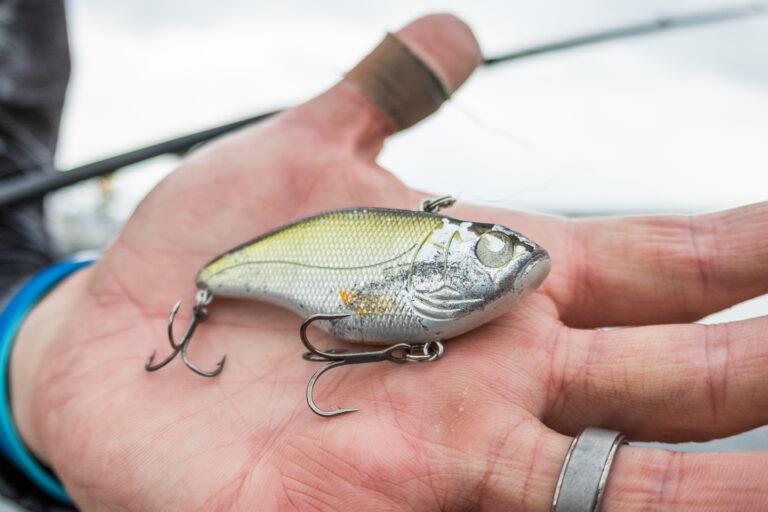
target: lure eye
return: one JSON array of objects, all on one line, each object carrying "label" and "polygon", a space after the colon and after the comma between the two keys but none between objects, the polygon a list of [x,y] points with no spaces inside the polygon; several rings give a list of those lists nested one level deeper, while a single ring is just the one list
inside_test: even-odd
[{"label": "lure eye", "polygon": [[494,268],[502,267],[511,261],[515,253],[515,242],[511,237],[504,233],[496,231],[489,231],[481,235],[475,247],[475,254],[483,265]]}]

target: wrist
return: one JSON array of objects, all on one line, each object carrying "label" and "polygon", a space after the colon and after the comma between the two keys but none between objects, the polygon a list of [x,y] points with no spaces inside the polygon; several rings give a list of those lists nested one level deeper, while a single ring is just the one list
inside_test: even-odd
[{"label": "wrist", "polygon": [[40,413],[35,406],[35,394],[41,374],[40,368],[46,354],[61,332],[63,324],[71,318],[72,305],[81,303],[90,269],[86,268],[75,271],[53,286],[37,304],[27,313],[18,330],[13,344],[8,371],[9,392],[8,396],[15,425],[22,440],[28,449],[40,460],[44,462],[48,461],[44,443],[40,436],[38,419]]},{"label": "wrist", "polygon": [[[61,309],[65,303],[69,305],[63,311],[69,310],[77,297],[65,293],[66,287],[49,297],[49,293],[58,284],[77,270],[92,262],[88,260],[69,260],[54,264],[40,271],[24,283],[11,297],[0,312],[0,396],[0,450],[25,477],[48,495],[62,503],[72,503],[60,482],[33,455],[24,439],[31,440],[41,458],[45,458],[32,415],[37,371],[48,348],[55,339],[50,328],[59,325],[62,320]],[[23,359],[25,368],[16,368],[16,408],[22,412],[21,422],[24,426],[23,435],[13,417],[11,403],[14,397],[9,388],[14,383],[10,372],[12,359],[19,363]],[[23,334],[18,353],[13,357],[15,345],[25,320],[29,320],[30,313],[34,313],[28,325],[41,326],[41,318],[46,321],[44,330],[27,329],[27,334]],[[59,305],[54,310],[57,316],[42,315],[46,310],[45,299],[48,295],[47,303]],[[35,306],[42,305],[35,314]]]}]

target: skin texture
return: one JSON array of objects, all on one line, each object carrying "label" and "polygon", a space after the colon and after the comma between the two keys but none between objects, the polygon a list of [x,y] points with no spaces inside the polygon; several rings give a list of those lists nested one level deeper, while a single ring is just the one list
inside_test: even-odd
[{"label": "skin texture", "polygon": [[[552,254],[552,275],[524,304],[495,321],[447,343],[444,359],[430,364],[351,366],[325,376],[316,397],[320,404],[359,406],[363,411],[330,420],[314,416],[304,404],[304,385],[316,365],[302,360],[297,317],[281,309],[249,301],[219,300],[192,343],[191,355],[200,366],[211,367],[224,352],[229,355],[224,373],[214,380],[197,377],[176,361],[157,373],[147,374],[142,365],[151,351],[167,352],[164,330],[169,307],[180,297],[186,301],[178,322],[186,322],[197,270],[218,253],[279,225],[314,212],[357,205],[414,208],[425,195],[409,189],[374,161],[390,125],[353,84],[343,81],[324,94],[273,119],[217,141],[195,152],[145,199],[100,262],[65,281],[32,312],[19,335],[11,364],[14,413],[26,443],[54,468],[83,510],[506,510],[547,511],[570,436],[589,425],[620,429],[631,439],[702,440],[734,433],[768,422],[768,318],[715,326],[685,323],[768,290],[768,203],[697,217],[649,217],[573,220],[461,204],[448,211],[451,216],[507,225],[541,243]],[[621,447],[608,485],[603,511],[763,510],[768,507],[767,454],[678,454],[647,448]],[[479,49],[468,27],[450,15],[434,15],[414,21],[399,34],[455,89],[479,61]],[[607,331],[594,327],[635,326]]]}]

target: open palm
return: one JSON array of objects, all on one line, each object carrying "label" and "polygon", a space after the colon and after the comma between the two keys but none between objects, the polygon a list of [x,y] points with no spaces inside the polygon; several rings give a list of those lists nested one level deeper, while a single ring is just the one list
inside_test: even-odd
[{"label": "open palm", "polygon": [[[768,208],[764,205],[699,218],[665,217],[576,221],[459,204],[449,212],[454,217],[504,224],[531,237],[551,252],[554,271],[537,293],[499,319],[447,343],[445,357],[431,364],[353,366],[335,371],[321,382],[316,394],[319,404],[361,407],[361,412],[331,419],[319,418],[305,407],[305,385],[316,364],[302,360],[297,316],[275,307],[251,301],[216,299],[191,345],[191,357],[201,368],[213,368],[221,355],[228,354],[225,371],[213,380],[196,376],[176,360],[155,374],[143,371],[146,357],[155,349],[162,358],[170,349],[163,336],[170,305],[183,298],[178,324],[188,320],[196,271],[215,255],[279,225],[319,211],[352,206],[415,208],[427,195],[411,190],[374,162],[390,124],[351,82],[344,81],[314,100],[198,150],[148,196],[100,261],[67,282],[41,306],[66,311],[40,361],[31,400],[34,445],[47,458],[83,510],[547,510],[570,435],[589,425],[622,429],[630,439],[684,440],[705,439],[741,431],[768,421],[768,348],[765,318],[721,326],[682,324],[768,290],[768,247],[755,235],[768,228]],[[603,510],[687,510],[705,504],[709,510],[754,509],[768,503],[768,486],[759,475],[768,469],[768,457],[756,455],[672,455],[665,451],[628,447],[620,450]],[[455,89],[477,62],[478,49],[466,26],[451,16],[441,15],[419,19],[401,31],[401,37]],[[618,325],[645,325],[608,331],[592,328]]]}]

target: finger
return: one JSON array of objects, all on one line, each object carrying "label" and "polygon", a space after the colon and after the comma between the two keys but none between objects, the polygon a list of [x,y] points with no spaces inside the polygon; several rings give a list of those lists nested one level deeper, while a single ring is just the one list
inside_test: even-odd
[{"label": "finger", "polygon": [[745,300],[768,292],[768,246],[765,235],[768,231],[768,202],[731,210],[692,217],[678,216],[590,219],[573,221],[566,232],[570,241],[564,254],[553,254],[553,267],[564,266],[563,277],[552,290],[553,297],[560,307],[562,318],[568,325],[581,327],[680,322],[694,320]]},{"label": "finger", "polygon": [[386,37],[382,43],[345,76],[342,81],[320,96],[287,113],[287,118],[298,118],[315,126],[331,139],[346,144],[352,141],[357,148],[370,148],[377,152],[387,135],[416,123],[437,109],[447,96],[458,88],[482,61],[479,46],[469,27],[461,20],[449,14],[433,14],[415,20],[394,34]]},{"label": "finger", "polygon": [[768,395],[765,391],[768,380],[768,316],[754,319],[718,325],[680,325],[654,326],[594,331],[563,329],[553,349],[547,408],[543,421],[560,432],[575,433],[589,425],[607,425],[625,432],[633,439],[675,442],[713,439],[741,432],[768,423]]},{"label": "finger", "polygon": [[[619,446],[608,479],[601,511],[606,512],[674,511],[678,512],[699,511],[765,510],[768,506],[768,481],[764,478],[768,467],[768,455],[755,453],[687,453],[631,446]],[[516,442],[500,443],[501,449],[492,460],[493,466],[485,468],[484,487],[476,489],[476,495],[482,497],[477,504],[478,509],[550,511],[555,488],[571,439],[547,430],[541,430],[532,442],[521,442],[520,437],[515,437]]]},{"label": "finger", "polygon": [[764,477],[768,471],[768,456],[763,453],[706,453],[678,452],[629,446],[619,447],[609,478],[601,511],[606,512],[628,512],[653,510],[682,512],[691,511],[702,511],[713,512],[766,510],[768,506],[768,480]]}]

